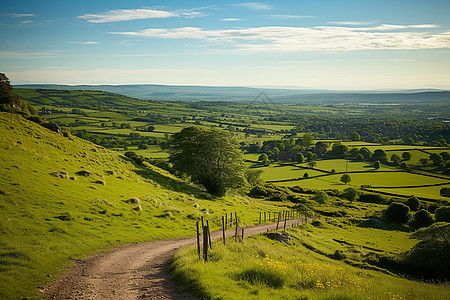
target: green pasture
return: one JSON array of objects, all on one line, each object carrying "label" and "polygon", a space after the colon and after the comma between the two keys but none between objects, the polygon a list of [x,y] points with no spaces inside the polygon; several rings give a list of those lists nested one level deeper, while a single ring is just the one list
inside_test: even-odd
[{"label": "green pasture", "polygon": [[[267,181],[274,181],[290,179],[301,178],[304,176],[304,173],[308,173],[309,177],[314,176],[326,174],[326,173],[310,169],[303,169],[292,165],[272,164],[268,166],[259,167],[254,169],[263,171],[261,178]],[[283,185],[285,184],[281,183]]]}]

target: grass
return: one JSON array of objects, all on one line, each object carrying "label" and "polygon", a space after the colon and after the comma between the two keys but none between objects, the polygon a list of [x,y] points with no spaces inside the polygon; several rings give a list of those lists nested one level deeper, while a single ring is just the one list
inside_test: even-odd
[{"label": "grass", "polygon": [[[221,199],[206,199],[205,192],[196,186],[190,185],[155,167],[150,166],[143,168],[133,165],[117,153],[74,137],[66,138],[15,115],[0,113],[0,167],[2,171],[0,178],[0,299],[39,298],[38,287],[56,278],[65,271],[71,260],[119,244],[194,235],[195,220],[203,216],[208,219],[216,218],[227,212],[237,212],[244,224],[253,224],[257,219],[260,210],[280,210],[285,208],[285,203],[271,203],[231,194]],[[82,170],[89,171],[93,176],[86,177],[76,174]],[[127,201],[133,197],[141,199],[139,204]],[[157,217],[165,214],[173,217],[166,218]],[[71,181],[65,174],[76,179]],[[194,207],[193,200],[200,206]]]},{"label": "grass", "polygon": [[[194,248],[187,248],[177,254],[172,263],[175,278],[187,285],[189,289],[205,299],[449,299],[450,289],[448,285],[435,285],[412,281],[373,270],[357,268],[338,260],[332,259],[307,248],[319,248],[326,253],[333,253],[337,248],[346,253],[351,251],[329,238],[340,233],[333,229],[317,229],[307,226],[299,229],[290,229],[291,241],[288,245],[273,241],[261,236],[248,238],[242,243],[231,242],[226,246],[220,243],[215,243],[210,254],[210,259],[207,263],[199,262]],[[381,240],[382,244],[376,246],[390,250],[383,233],[366,234],[369,229],[359,229],[347,234],[354,235],[353,240],[359,243],[366,241],[376,243]],[[392,232],[391,238],[398,247],[398,251],[414,243],[403,244],[407,234]],[[374,236],[379,238],[374,240]]]}]

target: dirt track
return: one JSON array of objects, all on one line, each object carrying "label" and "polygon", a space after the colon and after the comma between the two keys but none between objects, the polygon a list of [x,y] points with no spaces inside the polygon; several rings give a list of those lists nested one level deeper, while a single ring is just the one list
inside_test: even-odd
[{"label": "dirt track", "polygon": [[[79,260],[75,260],[67,273],[51,285],[47,286],[43,291],[49,299],[155,299],[198,299],[192,295],[182,291],[182,287],[175,284],[172,280],[169,273],[169,261],[179,248],[196,243],[195,237],[188,237],[120,246],[108,252],[100,252]],[[263,224],[245,228],[245,235],[251,235],[276,229],[276,224]],[[222,238],[222,231],[216,231],[211,234],[212,239]],[[225,233],[229,236],[234,235],[234,230],[230,230]],[[294,221],[288,221],[289,226]]]}]

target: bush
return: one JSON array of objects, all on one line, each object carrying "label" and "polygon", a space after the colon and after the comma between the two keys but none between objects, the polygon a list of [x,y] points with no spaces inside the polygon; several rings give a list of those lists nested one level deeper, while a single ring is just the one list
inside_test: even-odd
[{"label": "bush", "polygon": [[341,197],[346,199],[350,201],[351,202],[356,201],[359,199],[360,191],[356,189],[352,188],[346,188],[341,195]]},{"label": "bush", "polygon": [[382,195],[378,194],[362,193],[361,195],[360,193],[359,200],[361,202],[374,203],[381,204],[385,203],[388,201]]},{"label": "bush", "polygon": [[320,204],[322,204],[326,203],[327,199],[328,199],[328,195],[323,191],[317,191],[312,198],[312,199]]},{"label": "bush", "polygon": [[450,224],[450,206],[444,206],[437,209],[435,215],[436,222],[449,222]]},{"label": "bush", "polygon": [[414,211],[418,211],[421,205],[419,199],[413,196],[406,201],[406,205],[410,208],[410,210]]},{"label": "bush", "polygon": [[421,210],[414,214],[413,219],[410,224],[413,228],[418,228],[427,227],[433,224],[433,218],[431,214],[427,211],[423,209],[421,209]]},{"label": "bush", "polygon": [[394,202],[389,205],[389,206],[384,212],[384,218],[388,221],[406,224],[409,220],[409,211],[410,211],[409,207],[403,204],[403,203]]}]

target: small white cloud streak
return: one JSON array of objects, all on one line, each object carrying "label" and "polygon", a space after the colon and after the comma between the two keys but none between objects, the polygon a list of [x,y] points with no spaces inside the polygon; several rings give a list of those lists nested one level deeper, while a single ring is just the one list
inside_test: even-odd
[{"label": "small white cloud streak", "polygon": [[358,26],[363,25],[369,25],[373,23],[371,22],[364,22],[348,21],[336,21],[334,22],[328,22],[328,24],[341,25],[343,25]]},{"label": "small white cloud streak", "polygon": [[170,39],[195,39],[220,42],[226,42],[240,51],[257,52],[297,52],[306,51],[343,52],[365,50],[402,49],[423,49],[450,48],[450,33],[436,33],[407,31],[407,29],[428,29],[439,27],[431,24],[413,25],[391,25],[385,24],[374,27],[363,27],[359,28],[328,26],[308,27],[288,27],[278,26],[216,30],[205,30],[195,27],[190,27],[158,29],[148,29],[135,32],[110,32],[114,34],[139,37]]},{"label": "small white cloud streak", "polygon": [[33,14],[22,14],[10,13],[6,15],[9,15],[7,16],[20,18],[23,17],[34,17],[37,15]]},{"label": "small white cloud streak", "polygon": [[61,57],[61,55],[58,51],[54,50],[56,51],[35,52],[25,52],[5,51],[0,51],[0,59],[18,59],[16,58],[24,59],[31,58],[29,59],[42,58],[52,58]]},{"label": "small white cloud streak", "polygon": [[68,43],[74,44],[89,45],[93,45],[100,44],[100,42],[90,41],[83,42],[77,41],[71,41]]},{"label": "small white cloud streak", "polygon": [[79,19],[86,20],[92,23],[99,23],[116,22],[134,20],[144,19],[163,18],[168,18],[178,16],[176,13],[161,10],[147,9],[142,8],[140,9],[123,9],[111,10],[105,13],[97,14],[86,14],[78,17]]},{"label": "small white cloud streak", "polygon": [[136,20],[151,19],[166,18],[176,17],[193,18],[204,16],[204,13],[197,10],[209,7],[202,7],[197,9],[184,9],[176,11],[167,11],[163,10],[146,8],[132,9],[121,9],[111,10],[104,13],[96,14],[86,14],[77,17],[91,23],[103,23],[116,22]]},{"label": "small white cloud streak", "polygon": [[22,21],[21,24],[25,24],[36,23],[34,21],[28,20],[26,21]]},{"label": "small white cloud streak", "polygon": [[258,2],[247,2],[243,3],[231,4],[231,6],[241,7],[246,8],[252,10],[257,10],[261,11],[262,10],[269,10],[273,9],[273,6],[264,3]]},{"label": "small white cloud streak", "polygon": [[310,16],[294,15],[268,15],[267,17],[270,19],[276,19],[285,20],[296,19],[311,18],[315,18],[314,16]]},{"label": "small white cloud streak", "polygon": [[224,18],[226,19],[221,19],[221,21],[239,21],[243,19],[235,18]]}]

